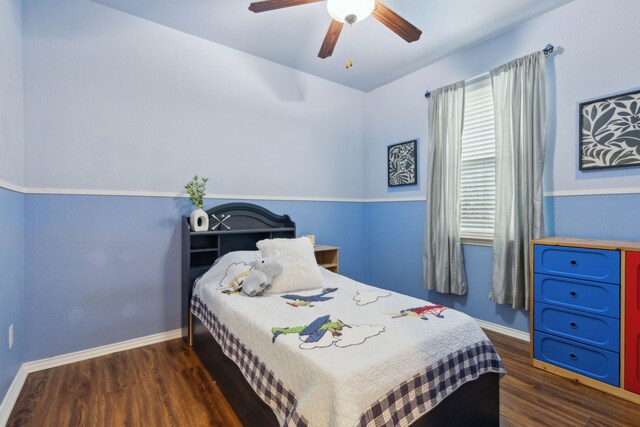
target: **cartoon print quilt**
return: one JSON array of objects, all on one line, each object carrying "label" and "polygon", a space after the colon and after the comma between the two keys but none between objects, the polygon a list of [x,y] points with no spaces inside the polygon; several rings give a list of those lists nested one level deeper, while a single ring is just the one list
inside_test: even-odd
[{"label": "cartoon print quilt", "polygon": [[227,265],[219,263],[195,284],[191,310],[211,331],[227,356],[234,360],[256,392],[271,406],[282,425],[343,426],[392,424],[409,425],[460,386],[486,372],[505,372],[499,357],[483,332],[472,317],[443,306],[357,282],[323,269],[324,289],[252,298],[229,289],[230,283],[243,273],[242,260],[229,259]]}]

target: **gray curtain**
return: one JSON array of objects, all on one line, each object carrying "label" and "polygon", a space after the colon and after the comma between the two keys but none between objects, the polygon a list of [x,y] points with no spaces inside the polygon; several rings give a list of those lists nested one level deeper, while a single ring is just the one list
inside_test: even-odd
[{"label": "gray curtain", "polygon": [[496,205],[491,288],[489,298],[500,304],[511,304],[513,308],[529,308],[530,257],[530,240],[544,235],[542,176],[546,144],[546,114],[545,57],[541,51],[510,62],[491,71],[491,77],[494,102],[496,141]]},{"label": "gray curtain", "polygon": [[462,250],[460,240],[460,164],[464,106],[465,86],[463,81],[432,92],[429,107],[429,128],[427,180],[427,211],[425,231],[425,238],[423,287],[443,293],[466,294],[467,287]]}]

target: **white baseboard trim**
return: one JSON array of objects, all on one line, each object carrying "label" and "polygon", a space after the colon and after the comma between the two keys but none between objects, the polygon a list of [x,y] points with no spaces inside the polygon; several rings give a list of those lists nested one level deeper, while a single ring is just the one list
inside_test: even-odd
[{"label": "white baseboard trim", "polygon": [[495,332],[528,342],[530,341],[530,333],[522,331],[497,324],[479,319],[475,318],[480,327]]},{"label": "white baseboard trim", "polygon": [[0,426],[4,427],[7,423],[16,402],[21,391],[28,374],[22,365],[14,377],[14,378],[0,406]]},{"label": "white baseboard trim", "polygon": [[177,329],[170,331],[156,334],[120,342],[103,346],[38,360],[24,363],[23,366],[27,373],[35,372],[59,366],[89,359],[144,346],[161,342],[181,337],[181,329]]}]

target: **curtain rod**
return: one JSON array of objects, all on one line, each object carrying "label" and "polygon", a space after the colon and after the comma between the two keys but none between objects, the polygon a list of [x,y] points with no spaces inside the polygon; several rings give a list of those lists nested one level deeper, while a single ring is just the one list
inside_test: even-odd
[{"label": "curtain rod", "polygon": [[[557,49],[551,44],[547,44],[544,49],[542,49],[543,54],[544,53],[545,57],[547,57]],[[472,81],[484,76],[489,73],[487,72],[485,73],[484,73],[466,80],[464,81],[467,82]],[[429,99],[431,95],[431,91],[426,91],[424,95],[426,97],[425,98]]]}]

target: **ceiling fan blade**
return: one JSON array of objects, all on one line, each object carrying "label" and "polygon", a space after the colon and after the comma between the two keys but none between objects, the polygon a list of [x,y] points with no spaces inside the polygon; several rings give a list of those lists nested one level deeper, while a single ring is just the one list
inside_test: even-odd
[{"label": "ceiling fan blade", "polygon": [[249,10],[258,13],[268,11],[295,6],[319,2],[325,0],[267,0],[265,1],[254,2],[249,5]]},{"label": "ceiling fan blade", "polygon": [[379,1],[376,0],[376,9],[373,11],[372,16],[405,40],[410,43],[411,42],[419,40],[422,33],[422,31],[394,12]]},{"label": "ceiling fan blade", "polygon": [[320,50],[317,57],[324,59],[332,55],[334,49],[336,45],[342,29],[344,24],[333,19],[327,32]]}]

